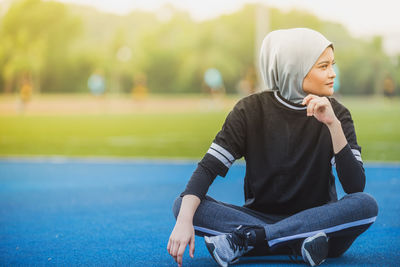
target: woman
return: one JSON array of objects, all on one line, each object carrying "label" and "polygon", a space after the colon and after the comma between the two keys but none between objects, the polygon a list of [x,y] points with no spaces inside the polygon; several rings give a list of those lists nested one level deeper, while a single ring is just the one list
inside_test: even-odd
[{"label": "woman", "polygon": [[[333,45],[321,34],[311,29],[297,28],[270,32],[265,38],[262,45],[260,63],[262,78],[268,90],[244,98],[238,102],[227,117],[222,129],[215,138],[210,148],[194,172],[184,192],[176,199],[173,209],[177,221],[166,248],[180,267],[185,248],[189,243],[190,257],[194,257],[194,233],[204,237],[206,245],[211,255],[220,266],[226,266],[236,261],[243,255],[258,255],[291,254],[302,255],[304,261],[312,266],[321,264],[328,257],[338,257],[348,249],[356,238],[375,221],[378,211],[377,203],[372,196],[362,192],[365,185],[365,177],[361,154],[361,148],[357,143],[353,122],[349,111],[334,98],[327,98],[333,94],[333,83],[336,75],[333,69],[334,62]],[[245,202],[243,207],[223,203],[206,196],[207,190],[217,175],[224,177],[233,162],[242,157],[246,159],[246,174],[244,182]],[[339,180],[347,195],[338,200],[331,166],[335,164]]]}]

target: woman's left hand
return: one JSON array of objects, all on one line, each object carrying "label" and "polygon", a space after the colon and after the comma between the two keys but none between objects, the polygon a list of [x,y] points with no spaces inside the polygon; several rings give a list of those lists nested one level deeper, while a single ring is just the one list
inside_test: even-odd
[{"label": "woman's left hand", "polygon": [[327,125],[328,126],[332,124],[337,118],[334,112],[330,102],[327,97],[320,97],[312,94],[308,94],[303,100],[302,104],[307,106],[307,116],[313,116],[319,121]]}]

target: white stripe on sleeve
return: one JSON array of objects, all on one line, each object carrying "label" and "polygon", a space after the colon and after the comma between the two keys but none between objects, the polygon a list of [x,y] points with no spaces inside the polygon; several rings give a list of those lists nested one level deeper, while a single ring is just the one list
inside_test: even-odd
[{"label": "white stripe on sleeve", "polygon": [[215,150],[211,148],[206,152],[208,153],[215,157],[216,158],[220,161],[228,168],[230,168],[232,164],[230,161],[221,154]]},{"label": "white stripe on sleeve", "polygon": [[359,151],[356,149],[351,149],[352,152],[355,157],[358,161],[363,162],[362,160],[360,151]]},{"label": "white stripe on sleeve", "polygon": [[[356,149],[351,149],[352,152],[356,159],[362,163],[363,163],[361,156],[361,153]],[[333,156],[331,160],[331,164],[332,166],[336,166],[335,156]]]},{"label": "white stripe on sleeve", "polygon": [[230,161],[233,163],[235,160],[235,159],[231,154],[231,153],[227,151],[227,150],[215,143],[213,143],[211,144],[211,148],[212,148],[216,150],[224,156]]}]

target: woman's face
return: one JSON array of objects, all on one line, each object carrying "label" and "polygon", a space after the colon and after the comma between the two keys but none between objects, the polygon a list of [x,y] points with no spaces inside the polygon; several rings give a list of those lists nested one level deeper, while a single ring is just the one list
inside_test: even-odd
[{"label": "woman's face", "polygon": [[336,73],[334,72],[333,65],[335,64],[334,57],[333,49],[331,47],[327,47],[318,59],[314,65],[306,76],[303,81],[303,90],[307,93],[316,95],[321,96],[331,96],[333,93],[333,84]]}]

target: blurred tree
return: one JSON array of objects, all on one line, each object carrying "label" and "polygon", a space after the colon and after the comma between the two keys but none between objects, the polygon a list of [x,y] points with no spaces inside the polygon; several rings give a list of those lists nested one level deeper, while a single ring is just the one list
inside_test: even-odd
[{"label": "blurred tree", "polygon": [[79,31],[79,19],[69,15],[64,5],[60,3],[36,0],[22,0],[14,3],[2,19],[0,32],[3,68],[2,74],[5,84],[4,91],[9,92],[13,91],[22,81],[27,76],[32,77],[34,85],[34,90],[38,90],[43,86],[48,91],[64,91],[70,89],[65,87],[62,82],[65,68],[64,64],[68,56],[68,50],[70,42],[76,37]]},{"label": "blurred tree", "polygon": [[[254,65],[255,21],[257,5],[253,4],[246,5],[239,11],[202,22],[193,21],[188,13],[168,5],[154,12],[134,11],[125,16],[121,16],[100,12],[93,8],[42,0],[19,0],[14,3],[1,19],[0,28],[0,91],[11,92],[27,77],[31,77],[36,91],[40,88],[42,92],[88,92],[87,79],[96,70],[102,70],[111,92],[130,93],[136,75],[146,75],[149,92],[182,93],[190,93],[201,92],[204,72],[210,68],[218,69],[222,76],[227,93],[235,93],[237,85]],[[269,24],[271,30],[296,27],[308,27],[321,32],[334,43],[336,60],[341,72],[341,94],[372,94],[381,93],[384,79],[389,75],[393,76],[396,86],[400,86],[400,67],[383,52],[382,38],[378,36],[369,40],[352,37],[342,24],[324,21],[309,13],[299,10],[292,10],[286,13],[272,7],[269,12]]]}]

